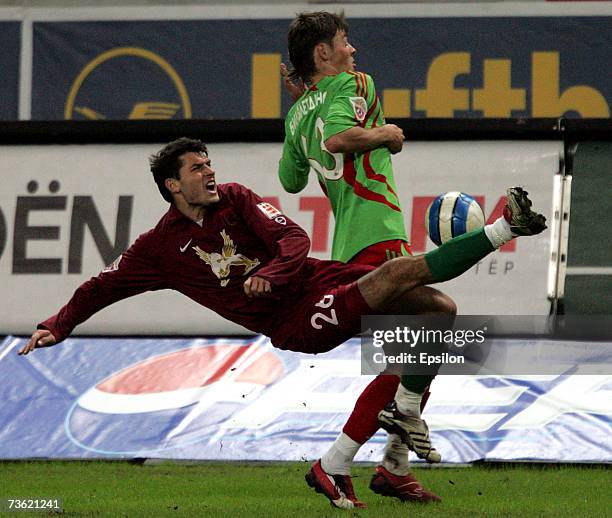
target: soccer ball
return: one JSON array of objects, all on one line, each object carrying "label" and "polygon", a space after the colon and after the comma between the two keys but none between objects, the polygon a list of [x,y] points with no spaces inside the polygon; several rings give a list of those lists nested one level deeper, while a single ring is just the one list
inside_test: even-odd
[{"label": "soccer ball", "polygon": [[454,237],[484,227],[485,219],[482,209],[476,200],[471,196],[461,192],[454,191],[439,195],[430,205],[427,210],[425,220],[426,229],[431,240],[438,246]]}]

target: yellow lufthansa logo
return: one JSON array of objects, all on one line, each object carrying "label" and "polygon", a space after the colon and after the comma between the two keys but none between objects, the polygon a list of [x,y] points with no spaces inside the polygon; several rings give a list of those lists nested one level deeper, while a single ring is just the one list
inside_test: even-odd
[{"label": "yellow lufthansa logo", "polygon": [[127,117],[129,119],[169,119],[173,117],[182,109],[184,118],[191,118],[192,114],[189,95],[181,78],[171,64],[160,56],[146,49],[135,47],[117,47],[101,54],[86,65],[76,78],[71,86],[64,110],[64,116],[66,120],[72,119],[75,113],[89,120],[105,119],[107,115],[89,106],[83,105],[75,105],[77,97],[86,79],[101,65],[115,58],[122,57],[132,57],[144,59],[160,68],[171,81],[176,91],[178,102],[143,101],[134,103]]}]

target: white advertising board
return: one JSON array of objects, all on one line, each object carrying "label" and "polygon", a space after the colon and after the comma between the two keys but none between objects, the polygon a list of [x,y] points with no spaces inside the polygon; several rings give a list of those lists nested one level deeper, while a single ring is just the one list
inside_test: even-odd
[{"label": "white advertising board", "polygon": [[[151,177],[146,159],[162,145],[102,145],[2,146],[0,208],[0,334],[29,334],[37,323],[57,311],[82,281],[96,274],[140,234],[154,225],[167,208]],[[427,142],[406,144],[402,153],[393,158],[397,184],[416,255],[434,246],[426,241],[423,220],[428,201],[441,192],[459,190],[478,197],[488,219],[500,211],[506,186],[524,185],[536,205],[550,218],[554,174],[559,170],[560,142]],[[491,255],[460,278],[438,286],[456,300],[461,314],[547,314],[549,309],[546,286],[551,236],[547,233],[537,239],[522,239]],[[281,144],[245,144],[227,143],[208,146],[219,182],[236,181],[278,204],[283,212],[305,228],[313,240],[311,256],[329,258],[334,216],[314,177],[300,195],[284,194],[275,173]],[[184,334],[199,335],[246,334],[244,329],[226,321],[175,292],[159,292],[140,295],[107,308],[76,329],[80,334]]]}]

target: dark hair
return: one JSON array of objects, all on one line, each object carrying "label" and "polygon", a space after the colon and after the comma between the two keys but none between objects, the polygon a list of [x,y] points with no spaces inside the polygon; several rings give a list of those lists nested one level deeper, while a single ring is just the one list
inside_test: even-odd
[{"label": "dark hair", "polygon": [[313,54],[315,46],[323,42],[332,45],[332,41],[339,29],[348,34],[348,26],[343,12],[336,14],[320,11],[322,12],[300,13],[290,24],[288,35],[288,45],[289,57],[293,68],[290,72],[290,78],[295,79],[300,78],[308,83],[316,72]]},{"label": "dark hair", "polygon": [[180,158],[183,154],[190,152],[202,153],[208,155],[207,147],[202,141],[185,137],[182,137],[169,143],[165,146],[156,154],[149,156],[150,169],[159,190],[165,200],[172,203],[173,199],[171,194],[165,185],[166,178],[179,178],[179,170],[182,165]]}]

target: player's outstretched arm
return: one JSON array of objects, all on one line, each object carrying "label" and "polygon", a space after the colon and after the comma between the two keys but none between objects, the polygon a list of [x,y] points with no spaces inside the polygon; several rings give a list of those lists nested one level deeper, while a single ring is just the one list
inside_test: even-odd
[{"label": "player's outstretched arm", "polygon": [[55,345],[57,343],[56,339],[52,333],[48,330],[44,329],[39,329],[33,333],[30,339],[25,346],[20,349],[18,353],[20,355],[26,355],[30,352],[37,348],[48,347]]},{"label": "player's outstretched arm", "polygon": [[400,152],[403,146],[404,136],[403,130],[394,124],[386,124],[376,128],[367,129],[359,126],[355,126],[334,135],[325,140],[325,146],[328,151],[332,153],[348,153],[363,152],[380,147],[387,147],[392,154]]}]

